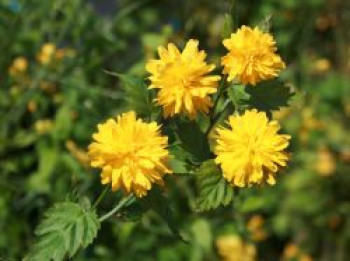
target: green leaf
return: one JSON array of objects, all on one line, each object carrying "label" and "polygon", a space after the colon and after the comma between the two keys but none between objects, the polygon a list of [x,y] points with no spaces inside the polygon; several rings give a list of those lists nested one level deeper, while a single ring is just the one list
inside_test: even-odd
[{"label": "green leaf", "polygon": [[189,172],[188,167],[186,163],[186,162],[180,160],[176,158],[171,158],[169,161],[169,165],[173,171],[174,173],[179,174],[187,174]]},{"label": "green leaf", "polygon": [[225,14],[224,22],[223,27],[221,33],[222,38],[229,38],[232,32],[233,24],[233,23],[231,15],[227,14]]},{"label": "green leaf", "polygon": [[295,93],[291,91],[291,88],[276,80],[275,81],[271,81],[260,84],[257,86],[247,86],[245,90],[250,96],[249,101],[249,105],[261,111],[269,112],[273,110],[278,110],[282,107],[287,106],[290,99]]},{"label": "green leaf", "polygon": [[115,73],[109,73],[117,77],[120,79],[125,95],[125,100],[127,104],[128,109],[133,110],[139,115],[145,117],[150,117],[155,110],[155,107],[153,102],[152,91],[148,89],[146,84],[143,79],[131,75]]},{"label": "green leaf", "polygon": [[239,110],[240,111],[242,111],[248,107],[248,103],[250,96],[245,90],[245,86],[243,85],[232,85],[227,89],[227,93],[229,98],[233,104],[235,108]]},{"label": "green leaf", "polygon": [[41,224],[37,227],[35,233],[39,238],[32,248],[29,253],[24,259],[25,261],[58,260],[63,260],[67,255],[70,259],[74,255],[80,247],[86,247],[90,244],[96,236],[100,225],[96,214],[94,210],[72,202],[65,202],[63,203],[57,203],[45,213],[45,217]]},{"label": "green leaf", "polygon": [[218,167],[215,165],[214,160],[210,160],[203,162],[197,172],[197,186],[199,193],[197,201],[197,211],[207,211],[211,209],[215,209],[221,205],[226,206],[232,201],[234,194],[233,188],[231,187],[223,177]]},{"label": "green leaf", "polygon": [[174,236],[183,241],[186,242],[180,234],[179,231],[177,223],[175,219],[175,215],[173,210],[172,209],[168,200],[161,192],[157,187],[152,188],[148,193],[145,197],[139,199],[140,202],[149,209],[150,209],[156,212],[167,224],[170,229],[174,235]]},{"label": "green leaf", "polygon": [[180,143],[181,148],[188,152],[189,160],[193,162],[201,162],[210,158],[211,154],[209,144],[205,134],[201,130],[196,122],[192,121],[178,120],[176,123],[177,130],[176,131],[177,136],[181,144]]},{"label": "green leaf", "polygon": [[55,126],[53,131],[53,135],[54,139],[59,140],[64,140],[68,138],[72,127],[71,122],[72,124],[71,114],[71,110],[68,105],[63,105],[58,111],[55,118]]},{"label": "green leaf", "polygon": [[241,112],[248,108],[255,108],[261,111],[270,112],[274,110],[279,110],[280,107],[287,106],[289,101],[295,94],[290,88],[282,83],[276,80],[267,82],[254,86],[234,85],[227,89],[228,96],[236,109]]},{"label": "green leaf", "polygon": [[57,164],[59,153],[58,148],[51,144],[45,140],[39,140],[36,145],[37,155],[38,153],[39,162],[38,171],[34,173],[29,177],[28,181],[28,185],[29,189],[41,192],[48,192],[50,189],[50,178],[55,170]]},{"label": "green leaf", "polygon": [[27,131],[19,130],[11,141],[10,140],[12,146],[16,148],[24,148],[29,146],[36,142],[38,137],[36,133]]},{"label": "green leaf", "polygon": [[195,244],[201,248],[203,254],[208,255],[212,251],[213,235],[209,220],[203,219],[196,219],[191,226],[191,231],[193,236],[193,240]]}]

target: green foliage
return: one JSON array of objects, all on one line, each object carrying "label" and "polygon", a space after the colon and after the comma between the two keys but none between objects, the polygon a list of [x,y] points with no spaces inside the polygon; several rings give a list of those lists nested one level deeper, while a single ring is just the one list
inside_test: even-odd
[{"label": "green foliage", "polygon": [[234,193],[233,189],[227,182],[223,177],[221,172],[215,164],[213,160],[209,160],[204,162],[196,172],[197,186],[199,195],[197,201],[197,211],[206,211],[217,208],[221,205],[226,206],[233,200]]},{"label": "green foliage", "polygon": [[144,197],[138,200],[150,210],[154,211],[165,221],[175,237],[185,242],[179,231],[178,225],[175,218],[175,214],[172,209],[171,206],[170,202],[157,187],[153,187],[151,191],[148,192],[147,196]]},{"label": "green foliage", "polygon": [[228,88],[227,92],[230,99],[233,104],[237,109],[241,111],[247,108],[255,108],[260,111],[264,111],[270,113],[275,110],[278,110],[282,107],[288,106],[289,100],[295,95],[291,88],[282,83],[275,81],[270,81],[266,83],[261,83],[256,86],[252,86],[234,85]]},{"label": "green foliage", "polygon": [[227,89],[227,93],[229,98],[237,110],[242,111],[248,107],[249,97],[250,97],[248,93],[246,92],[245,87],[244,85],[232,85]]},{"label": "green foliage", "polygon": [[195,163],[199,163],[210,158],[210,150],[208,141],[206,136],[195,121],[190,121],[177,119],[176,124],[176,134],[180,143],[181,148],[188,153],[188,158],[191,162]]},{"label": "green foliage", "polygon": [[57,140],[64,140],[68,138],[72,126],[71,125],[72,122],[71,115],[72,112],[68,105],[65,105],[58,109],[55,119],[55,128],[53,131],[53,137]]},{"label": "green foliage", "polygon": [[[20,260],[36,239],[34,233],[35,225],[48,207],[63,200],[72,190],[96,199],[101,189],[98,172],[89,168],[85,152],[97,124],[123,111],[133,109],[146,120],[155,120],[162,125],[162,131],[169,136],[170,166],[177,175],[167,176],[165,191],[152,191],[149,198],[142,199],[121,209],[110,218],[118,222],[104,222],[97,240],[85,251],[77,251],[73,258],[69,258],[70,253],[85,246],[85,223],[97,219],[94,210],[68,202],[59,204],[50,211],[67,204],[70,211],[66,221],[58,215],[59,222],[51,215],[45,219],[55,224],[47,226],[56,229],[38,236],[37,244],[28,256],[44,261],[61,257],[79,261],[102,260],[179,261],[221,260],[215,247],[217,238],[227,234],[238,234],[256,246],[257,260],[280,260],[286,245],[291,243],[299,246],[299,252],[306,252],[315,260],[350,260],[349,235],[350,138],[348,134],[350,109],[348,45],[347,33],[350,22],[348,1],[313,0],[255,1],[178,1],[135,0],[105,1],[62,0],[56,1],[22,0],[0,0],[0,49],[4,50],[0,60],[0,245],[0,260]],[[208,147],[216,142],[205,134],[210,121],[208,115],[201,115],[193,123],[181,118],[179,123],[172,119],[161,119],[159,106],[154,106],[155,91],[147,90],[145,61],[157,57],[157,46],[172,42],[181,48],[189,38],[198,38],[200,49],[208,53],[206,61],[218,65],[226,51],[222,44],[223,39],[243,24],[257,26],[273,35],[278,46],[278,52],[288,66],[279,77],[284,83],[268,80],[255,86],[230,85],[221,97],[212,119],[226,107],[216,126],[226,120],[228,115],[252,108],[266,111],[282,124],[283,132],[292,135],[291,145],[292,159],[285,170],[277,173],[275,186],[261,185],[235,191],[233,207],[208,207],[217,204],[219,198],[228,203],[233,192],[221,176],[220,169],[206,160],[214,158]],[[48,64],[41,64],[37,58],[45,43],[53,43],[59,52],[71,49],[75,54]],[[265,221],[262,228],[268,236],[262,241],[256,241],[246,226],[252,215],[261,215]],[[108,193],[98,206],[98,213],[108,213],[120,197],[120,193]],[[25,57],[29,67],[22,74],[14,75],[8,73],[16,57]],[[216,208],[214,213],[193,213],[193,207],[202,203],[210,210]],[[37,131],[37,123],[43,120],[51,121],[52,127],[44,131]],[[189,243],[185,244],[169,231],[169,225],[178,234],[188,235]],[[104,70],[128,73],[110,77],[103,73]],[[221,187],[229,188],[231,192],[225,197]],[[292,98],[294,84],[299,96]],[[213,74],[221,74],[222,67],[218,66]],[[200,184],[205,186],[202,202]],[[73,152],[66,144],[75,144]],[[77,218],[76,213],[83,213],[84,218]],[[227,96],[232,103],[227,106]]]},{"label": "green foliage", "polygon": [[39,159],[39,164],[38,171],[32,174],[28,180],[28,189],[39,192],[48,192],[50,189],[50,178],[57,165],[58,157],[58,149],[49,145],[51,143],[45,140],[41,140],[36,144],[36,148]]},{"label": "green foliage", "polygon": [[253,107],[266,112],[281,109],[279,108],[287,106],[290,99],[294,94],[289,87],[277,81],[271,81],[273,82],[263,83],[259,84],[259,86],[250,86],[246,87],[246,91],[250,96],[248,104]]},{"label": "green foliage", "polygon": [[225,14],[224,23],[221,34],[222,38],[229,38],[232,32],[233,27],[233,23],[232,18],[229,14]]},{"label": "green foliage", "polygon": [[152,92],[148,89],[146,84],[143,79],[139,78],[135,76],[124,74],[118,74],[112,73],[120,79],[124,92],[125,96],[124,98],[127,104],[129,110],[133,110],[139,115],[145,117],[152,115],[155,110],[153,101]]},{"label": "green foliage", "polygon": [[30,253],[23,259],[27,261],[56,260],[54,261],[63,260],[66,256],[72,258],[76,253],[80,247],[87,247],[93,241],[97,234],[100,225],[94,209],[71,202],[66,202],[62,203],[57,203],[45,213],[45,218],[37,228],[35,232],[39,239],[32,248]]}]

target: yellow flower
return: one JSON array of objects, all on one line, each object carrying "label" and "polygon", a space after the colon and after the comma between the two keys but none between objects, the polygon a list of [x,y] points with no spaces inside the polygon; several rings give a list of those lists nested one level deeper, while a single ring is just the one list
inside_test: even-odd
[{"label": "yellow flower", "polygon": [[222,257],[222,260],[227,261],[252,261],[256,260],[256,249],[254,245],[243,242],[241,238],[235,235],[230,235],[228,236],[223,236],[217,239],[216,243],[219,255]]},{"label": "yellow flower", "polygon": [[252,232],[262,227],[263,225],[265,220],[264,219],[261,215],[253,215],[249,220],[247,224],[247,229],[251,232]]},{"label": "yellow flower", "polygon": [[29,102],[28,100],[27,107],[28,111],[32,113],[37,111],[37,104],[34,100],[30,100]]},{"label": "yellow flower", "polygon": [[286,245],[284,249],[283,255],[284,259],[291,259],[296,257],[299,253],[299,249],[297,245],[293,243],[289,243],[291,244]]},{"label": "yellow flower", "polygon": [[35,129],[38,134],[45,134],[49,132],[53,129],[54,124],[52,120],[48,119],[42,119],[44,120],[39,120],[35,122]]},{"label": "yellow flower", "polygon": [[253,29],[247,26],[242,26],[236,33],[232,34],[230,38],[224,40],[223,43],[228,50],[228,54],[222,58],[222,64],[224,67],[223,73],[228,75],[228,82],[237,78],[241,83],[255,85],[259,82],[277,77],[281,69],[285,69],[285,65],[280,56],[275,53],[277,50],[275,41],[270,33],[265,33],[261,31],[256,27]]},{"label": "yellow flower", "polygon": [[228,122],[230,128],[220,127],[216,129],[217,135],[217,144],[215,148],[216,159],[216,163],[221,165],[224,177],[234,186],[243,187],[247,185],[249,186],[255,183],[260,184],[266,181],[268,184],[275,184],[275,175],[280,168],[285,166],[289,157],[285,150],[289,143],[290,136],[278,134],[281,125],[276,121],[269,121],[265,113],[255,109],[246,111],[243,115],[234,115],[229,117]]},{"label": "yellow flower", "polygon": [[315,167],[316,171],[322,176],[329,176],[333,175],[336,169],[336,162],[334,157],[331,151],[326,147],[320,147],[318,150],[317,155],[317,159]]},{"label": "yellow flower", "polygon": [[331,66],[331,64],[329,60],[324,58],[322,58],[317,60],[316,60],[314,64],[314,71],[317,73],[321,73],[321,74],[326,72],[330,70]]},{"label": "yellow flower", "polygon": [[9,73],[13,76],[15,76],[19,74],[23,73],[27,70],[28,66],[28,62],[26,58],[24,57],[17,57],[13,62],[10,68],[9,69]]},{"label": "yellow flower", "polygon": [[302,254],[298,260],[299,261],[313,261],[313,259],[310,255],[306,254]]},{"label": "yellow flower", "polygon": [[208,113],[209,109],[213,104],[209,96],[217,91],[218,81],[220,80],[220,76],[207,75],[216,67],[212,64],[205,64],[206,52],[198,50],[198,41],[194,40],[189,40],[186,45],[182,53],[178,49],[174,44],[168,44],[168,48],[160,47],[158,49],[160,59],[147,61],[146,69],[151,75],[149,78],[151,82],[150,89],[155,88],[159,90],[156,100],[158,104],[162,106],[165,117],[171,117],[182,112],[188,114],[190,118],[194,118],[198,112],[204,113]]},{"label": "yellow flower", "polygon": [[266,239],[267,235],[267,234],[263,226],[265,221],[263,217],[260,215],[253,215],[249,220],[247,224],[247,229],[251,234],[251,239],[254,241],[262,241]]},{"label": "yellow flower", "polygon": [[66,57],[68,58],[72,58],[75,57],[76,53],[76,51],[74,49],[70,48],[60,48],[62,49],[58,49],[55,55],[55,58],[59,60],[60,60]]},{"label": "yellow flower", "polygon": [[167,161],[169,157],[167,146],[167,136],[160,136],[160,126],[154,122],[150,123],[146,123],[141,120],[136,118],[135,112],[132,111],[125,113],[115,119],[108,119],[106,123],[98,125],[98,132],[93,135],[94,142],[89,147],[89,154],[91,161],[91,166],[101,168],[102,172],[101,174],[102,184],[106,184],[111,183],[113,192],[121,187],[127,195],[133,192],[138,197],[146,196],[147,191],[151,189],[152,183],[163,185],[163,176],[167,173],[171,173],[167,166]]},{"label": "yellow flower", "polygon": [[51,43],[47,43],[42,46],[41,50],[37,56],[37,59],[40,63],[45,65],[46,64],[50,63],[54,57],[54,55],[56,52],[56,48],[55,44]]}]

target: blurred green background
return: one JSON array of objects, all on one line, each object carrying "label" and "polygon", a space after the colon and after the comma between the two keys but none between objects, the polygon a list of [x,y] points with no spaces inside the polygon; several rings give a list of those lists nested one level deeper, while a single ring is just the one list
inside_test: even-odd
[{"label": "blurred green background", "polygon": [[[86,150],[97,124],[123,110],[125,102],[118,80],[107,74],[104,70],[145,76],[144,64],[146,60],[155,56],[157,47],[170,41],[182,46],[190,38],[200,39],[200,49],[206,49],[211,61],[218,64],[225,51],[222,45],[222,32],[225,25],[225,15],[232,15],[236,24],[258,25],[271,15],[271,32],[276,39],[280,54],[289,66],[280,77],[297,92],[289,106],[275,113],[274,118],[282,121],[283,131],[292,134],[292,161],[288,168],[280,174],[276,186],[243,189],[229,207],[216,210],[212,213],[194,213],[191,207],[194,199],[193,183],[175,177],[168,189],[170,199],[177,214],[176,218],[181,230],[191,240],[186,244],[174,237],[164,223],[153,212],[141,216],[133,212],[123,214],[103,224],[98,236],[93,245],[79,253],[73,260],[158,260],[165,261],[188,260],[230,260],[345,261],[350,260],[350,44],[350,2],[342,0],[236,0],[232,8],[232,1],[186,0],[117,0],[113,1],[53,0],[0,0],[0,256],[0,260],[20,260],[34,241],[34,228],[42,218],[43,212],[55,202],[85,194],[93,201],[103,189],[97,171],[89,168]],[[110,209],[121,196],[118,192],[107,196],[98,211],[104,212]],[[236,235],[256,252],[256,258],[250,258],[242,244],[230,243],[229,235]],[[222,257],[224,247],[233,257]]]}]

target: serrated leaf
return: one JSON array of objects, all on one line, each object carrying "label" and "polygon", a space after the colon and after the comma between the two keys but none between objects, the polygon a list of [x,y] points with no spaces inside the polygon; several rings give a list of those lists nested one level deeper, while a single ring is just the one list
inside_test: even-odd
[{"label": "serrated leaf", "polygon": [[264,83],[262,83],[257,86],[247,86],[245,90],[250,96],[249,101],[249,105],[261,111],[269,112],[273,110],[279,110],[281,107],[288,106],[288,102],[294,94],[291,89],[291,88],[276,80],[275,81],[271,81]]},{"label": "serrated leaf", "polygon": [[152,91],[148,89],[146,84],[143,79],[138,77],[126,74],[111,73],[112,75],[117,76],[120,80],[125,94],[124,98],[127,104],[128,109],[135,110],[138,115],[142,116],[147,117],[151,116],[155,109],[153,102]]},{"label": "serrated leaf", "polygon": [[250,95],[245,91],[245,86],[243,85],[233,85],[227,89],[227,93],[229,98],[233,104],[235,108],[239,110],[239,111],[243,111],[244,109],[248,107]]},{"label": "serrated leaf", "polygon": [[96,214],[93,209],[87,209],[76,203],[70,202],[65,202],[63,203],[58,203],[45,213],[45,217],[41,224],[36,228],[35,234],[39,237],[38,240],[24,260],[30,261],[43,260],[62,260],[67,256],[71,258],[76,253],[79,248],[88,246],[96,236],[100,225]]},{"label": "serrated leaf", "polygon": [[210,149],[208,141],[205,134],[201,130],[198,125],[195,121],[190,121],[178,120],[176,123],[177,128],[176,133],[178,138],[181,143],[181,148],[188,152],[189,160],[193,162],[201,162],[210,158]]},{"label": "serrated leaf", "polygon": [[150,209],[156,212],[167,224],[170,229],[174,235],[174,236],[183,241],[186,242],[180,234],[179,231],[177,223],[175,219],[175,215],[171,207],[170,208],[171,205],[167,198],[165,197],[157,187],[153,187],[152,190],[148,192],[147,196],[144,197],[139,199],[140,202],[149,209]]},{"label": "serrated leaf", "polygon": [[197,201],[197,211],[207,211],[211,209],[215,209],[221,205],[226,206],[232,201],[234,194],[233,188],[231,187],[223,177],[218,167],[215,165],[214,160],[209,160],[202,163],[201,167],[196,171],[197,177],[197,186],[199,193]]},{"label": "serrated leaf", "polygon": [[237,110],[241,112],[248,108],[255,108],[260,111],[264,111],[270,114],[274,110],[278,110],[282,107],[287,106],[289,101],[295,94],[290,88],[282,83],[276,80],[262,83],[256,86],[252,86],[234,85],[227,89],[227,93],[229,98]]},{"label": "serrated leaf", "polygon": [[170,167],[175,174],[184,174],[188,173],[188,167],[186,163],[186,162],[179,160],[176,158],[171,158],[168,163]]}]

